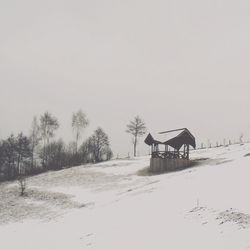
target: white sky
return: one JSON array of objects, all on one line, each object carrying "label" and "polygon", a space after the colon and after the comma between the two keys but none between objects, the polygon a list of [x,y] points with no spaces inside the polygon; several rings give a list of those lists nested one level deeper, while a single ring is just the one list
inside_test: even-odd
[{"label": "white sky", "polygon": [[[198,144],[209,139],[213,142],[221,141],[225,138],[237,139],[242,131],[245,135],[245,140],[250,138],[250,0],[188,0],[126,0],[121,1],[81,0],[45,0],[41,1],[29,0],[0,0],[0,112],[1,116],[0,137],[4,138],[12,132],[16,133],[20,131],[28,132],[33,115],[39,115],[47,110],[57,117],[61,125],[56,137],[62,137],[67,141],[72,140],[71,124],[71,113],[81,108],[85,111],[91,122],[85,134],[85,138],[99,125],[109,134],[114,152],[123,155],[132,150],[131,140],[125,132],[127,122],[138,113],[145,121],[150,132],[186,127],[196,136]],[[147,152],[148,148],[141,140],[140,153]]]}]

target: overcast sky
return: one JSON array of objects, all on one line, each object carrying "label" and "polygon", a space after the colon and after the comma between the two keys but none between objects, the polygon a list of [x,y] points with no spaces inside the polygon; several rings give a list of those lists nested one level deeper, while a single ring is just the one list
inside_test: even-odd
[{"label": "overcast sky", "polygon": [[[85,138],[99,125],[109,134],[114,152],[124,155],[132,151],[131,140],[125,132],[127,122],[138,114],[145,120],[149,131],[156,132],[185,126],[196,136],[198,144],[209,139],[213,142],[221,141],[225,138],[238,139],[242,131],[246,140],[250,138],[250,0],[244,0],[119,0],[114,1],[108,0],[39,0],[0,0],[0,112],[1,116],[0,129],[0,137],[4,138],[12,132],[17,133],[21,131],[28,133],[33,116],[41,114],[47,110],[58,118],[61,125],[56,137],[61,137],[68,141],[72,140],[71,121],[71,113],[81,108],[90,119],[90,125],[85,134]],[[140,153],[147,152],[147,147],[141,139]]]}]

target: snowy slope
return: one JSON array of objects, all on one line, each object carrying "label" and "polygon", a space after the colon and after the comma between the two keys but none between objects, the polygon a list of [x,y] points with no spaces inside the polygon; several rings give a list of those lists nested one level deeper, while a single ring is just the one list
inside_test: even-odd
[{"label": "snowy slope", "polygon": [[1,185],[0,218],[0,234],[1,250],[24,250],[42,250],[97,249],[101,250],[152,249],[250,249],[250,202],[248,192],[250,188],[250,156],[244,156],[250,152],[250,144],[231,146],[193,151],[190,156],[198,162],[195,167],[180,171],[158,175],[148,175],[146,169],[149,164],[149,157],[144,157],[128,160],[116,160],[91,166],[81,166],[56,172],[52,172],[29,178],[28,183],[28,196],[24,198],[18,197],[16,184],[10,183]]}]

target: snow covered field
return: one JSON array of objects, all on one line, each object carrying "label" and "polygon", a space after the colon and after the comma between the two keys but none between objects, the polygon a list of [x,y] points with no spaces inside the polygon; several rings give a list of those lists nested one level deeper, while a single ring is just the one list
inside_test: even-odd
[{"label": "snow covered field", "polygon": [[180,171],[156,175],[148,174],[149,157],[144,157],[128,160],[115,160],[95,165],[81,166],[56,172],[51,172],[28,178],[27,197],[19,197],[17,183],[5,183],[0,185],[0,244],[2,250],[77,250],[84,249],[107,250],[140,249],[144,250],[175,249],[250,249],[250,200],[248,192],[250,188],[250,155],[250,144],[238,145],[193,151],[190,156],[197,161],[195,167]]}]

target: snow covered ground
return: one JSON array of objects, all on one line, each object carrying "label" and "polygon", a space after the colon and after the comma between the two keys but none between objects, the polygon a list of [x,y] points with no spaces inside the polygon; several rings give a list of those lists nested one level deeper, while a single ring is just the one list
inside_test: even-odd
[{"label": "snow covered ground", "polygon": [[93,249],[97,250],[158,249],[193,249],[250,249],[250,199],[248,193],[250,189],[250,155],[250,144],[238,145],[193,151],[190,155],[197,163],[194,167],[180,171],[156,175],[148,174],[149,157],[144,157],[128,160],[115,160],[95,165],[81,166],[56,172],[51,172],[28,178],[28,188],[26,197],[19,197],[17,183],[0,184],[0,249],[7,250],[68,250]]}]

